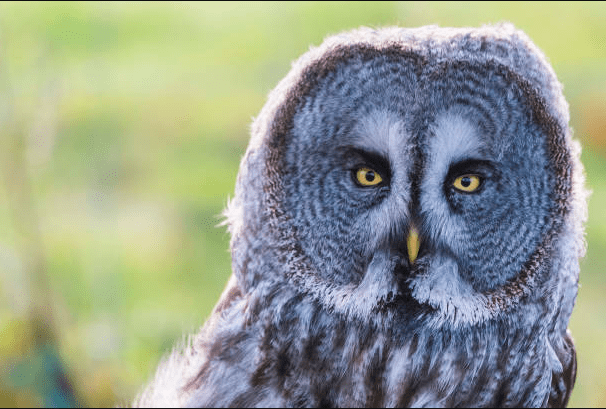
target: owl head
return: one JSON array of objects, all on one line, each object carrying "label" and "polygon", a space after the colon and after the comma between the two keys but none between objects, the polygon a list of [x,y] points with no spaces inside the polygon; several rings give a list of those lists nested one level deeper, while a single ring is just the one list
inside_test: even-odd
[{"label": "owl head", "polygon": [[384,325],[423,320],[427,325],[459,327],[515,316],[515,310],[555,309],[553,326],[565,330],[577,291],[578,259],[583,252],[582,224],[586,213],[579,145],[571,138],[567,105],[561,86],[544,56],[523,33],[507,23],[475,29],[426,27],[413,29],[391,28],[376,30],[364,28],[329,38],[295,62],[290,72],[269,95],[268,101],[252,125],[252,139],[240,166],[235,197],[226,210],[232,238],[233,271],[245,291],[277,283],[315,298],[327,309],[345,317]]}]

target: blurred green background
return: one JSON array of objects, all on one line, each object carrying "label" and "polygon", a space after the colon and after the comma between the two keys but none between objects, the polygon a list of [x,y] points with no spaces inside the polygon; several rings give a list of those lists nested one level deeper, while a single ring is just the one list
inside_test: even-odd
[{"label": "blurred green background", "polygon": [[186,334],[196,331],[211,311],[231,271],[226,229],[216,227],[228,198],[233,192],[239,161],[247,146],[249,125],[264,103],[267,94],[288,71],[292,61],[329,34],[360,26],[416,25],[473,26],[507,20],[524,30],[547,55],[562,83],[571,108],[571,125],[584,146],[583,159],[592,194],[587,229],[588,253],[582,264],[581,288],[570,325],[578,350],[578,377],[570,406],[606,406],[606,208],[606,3],[419,3],[372,2],[353,3],[0,3],[0,406],[103,406],[129,403],[151,376],[161,356]]}]

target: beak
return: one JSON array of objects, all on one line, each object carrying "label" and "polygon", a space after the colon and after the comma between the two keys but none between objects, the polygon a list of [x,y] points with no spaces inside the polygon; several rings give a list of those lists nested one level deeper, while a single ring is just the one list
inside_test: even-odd
[{"label": "beak", "polygon": [[420,244],[419,234],[417,229],[415,226],[411,226],[408,234],[407,241],[407,247],[408,257],[411,264],[414,263],[418,255]]}]

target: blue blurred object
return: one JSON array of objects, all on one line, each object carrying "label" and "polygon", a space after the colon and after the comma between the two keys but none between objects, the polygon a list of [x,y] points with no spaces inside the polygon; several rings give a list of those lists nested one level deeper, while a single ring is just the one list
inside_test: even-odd
[{"label": "blue blurred object", "polygon": [[79,401],[73,388],[66,370],[61,361],[57,350],[51,343],[46,343],[39,347],[25,358],[15,364],[9,373],[9,381],[15,390],[28,389],[34,394],[41,397],[43,407],[64,408],[80,407]]}]

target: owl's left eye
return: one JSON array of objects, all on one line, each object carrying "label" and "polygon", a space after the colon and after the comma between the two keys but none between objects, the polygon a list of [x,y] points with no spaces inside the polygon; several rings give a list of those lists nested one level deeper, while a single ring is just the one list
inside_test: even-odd
[{"label": "owl's left eye", "polygon": [[367,167],[363,167],[356,170],[355,175],[355,181],[362,186],[375,186],[380,184],[383,180],[379,173]]}]

